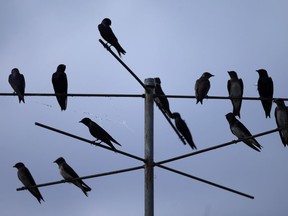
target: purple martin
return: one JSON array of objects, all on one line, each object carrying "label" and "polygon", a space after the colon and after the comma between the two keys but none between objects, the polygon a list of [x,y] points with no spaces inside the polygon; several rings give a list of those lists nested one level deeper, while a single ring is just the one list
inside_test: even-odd
[{"label": "purple martin", "polygon": [[[252,136],[248,129],[238,120],[236,118],[234,114],[230,112],[231,113],[226,114],[226,118],[229,123],[230,128],[231,132],[239,139],[242,139],[247,137]],[[242,141],[250,147],[259,152],[261,152],[260,151],[262,147],[257,141],[255,138],[249,138],[251,139],[244,140]]]},{"label": "purple martin", "polygon": [[101,24],[98,25],[98,29],[102,37],[109,43],[110,43],[110,46],[114,46],[118,53],[121,58],[121,54],[125,55],[126,51],[122,48],[118,41],[117,37],[114,34],[110,26],[112,22],[111,21],[109,18],[104,18],[101,23]]},{"label": "purple martin", "polygon": [[41,204],[41,200],[44,201],[44,200],[38,188],[36,187],[30,188],[28,187],[35,186],[36,184],[30,172],[26,166],[21,162],[19,162],[12,166],[18,169],[17,174],[19,179],[23,184],[24,186],[28,188],[29,192],[37,199],[40,204]]},{"label": "purple martin", "polygon": [[75,178],[79,178],[78,174],[68,165],[63,157],[59,157],[58,159],[54,161],[55,164],[56,162],[59,168],[60,173],[64,179],[68,181],[73,183],[76,186],[80,188],[87,197],[89,197],[88,196],[87,192],[91,191],[91,188],[80,179],[78,179],[71,181],[71,180]]},{"label": "purple martin", "polygon": [[275,113],[274,111],[277,126],[278,128],[282,128],[279,132],[281,140],[285,148],[288,144],[288,107],[286,107],[284,102],[283,99],[277,99],[273,101],[277,104],[277,107],[275,109]]},{"label": "purple martin", "polygon": [[210,88],[210,83],[209,78],[215,75],[213,75],[208,72],[204,72],[200,78],[196,81],[195,86],[195,92],[196,100],[197,98],[196,104],[200,101],[201,105],[203,102],[204,97],[206,97]]},{"label": "purple martin", "polygon": [[270,119],[270,114],[272,105],[273,91],[273,81],[271,77],[269,77],[267,71],[264,69],[258,69],[260,70],[255,70],[258,72],[259,76],[258,82],[257,87],[258,85],[258,91],[260,96],[261,102],[265,112],[266,118],[269,117]]},{"label": "purple martin", "polygon": [[66,110],[67,104],[67,95],[68,83],[66,73],[65,74],[66,65],[62,64],[59,64],[56,71],[52,76],[52,82],[55,94],[59,94],[60,95],[56,95],[57,100],[61,108],[61,111]]},{"label": "purple martin", "polygon": [[[155,95],[156,93],[155,101],[158,107],[164,111],[170,118],[172,118],[172,114],[170,110],[169,103],[167,97],[162,97],[166,95],[165,94],[162,89],[161,86],[161,82],[160,78],[156,77],[158,78],[154,78],[155,82]],[[158,96],[160,95],[161,97]]]},{"label": "purple martin", "polygon": [[181,117],[181,116],[178,112],[174,112],[172,115],[173,119],[174,117],[176,127],[177,129],[182,135],[191,147],[193,150],[197,148],[193,141],[192,136],[188,127],[186,123]]},{"label": "purple martin", "polygon": [[[242,102],[243,90],[243,84],[242,79],[239,79],[236,72],[234,71],[228,71],[229,77],[230,75],[230,80],[228,80],[227,85],[228,92],[233,106],[233,113],[235,116],[239,116],[240,119],[240,111]],[[233,98],[240,98],[238,99],[231,99]]]},{"label": "purple martin", "polygon": [[87,126],[89,129],[90,134],[96,138],[96,140],[94,141],[100,140],[100,143],[103,142],[107,144],[114,150],[116,150],[112,143],[113,142],[121,146],[121,144],[119,143],[100,126],[96,123],[90,119],[88,118],[83,118],[80,122]]},{"label": "purple martin", "polygon": [[20,104],[22,100],[24,104],[25,102],[24,98],[25,88],[25,80],[24,75],[19,72],[18,68],[13,68],[10,75],[9,76],[8,80],[15,93],[18,95],[19,102]]}]

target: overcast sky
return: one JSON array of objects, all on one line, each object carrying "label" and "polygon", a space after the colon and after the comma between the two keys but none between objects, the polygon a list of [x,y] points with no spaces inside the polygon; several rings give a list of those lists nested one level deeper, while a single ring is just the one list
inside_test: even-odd
[{"label": "overcast sky", "polygon": [[[274,97],[288,97],[287,61],[288,51],[288,2],[284,0],[250,0],[234,1],[230,0],[210,1],[181,0],[173,1],[91,1],[67,1],[8,0],[0,2],[0,93],[13,93],[7,79],[13,67],[17,67],[26,76],[26,93],[53,93],[51,77],[60,63],[65,64],[69,85],[68,93],[113,93],[141,94],[145,91],[99,42],[100,36],[97,26],[106,16],[112,20],[112,28],[127,53],[122,59],[142,80],[151,77],[161,77],[162,87],[166,94],[194,95],[194,83],[206,70],[215,75],[211,80],[210,96],[227,96],[228,71],[235,70],[244,81],[244,96],[258,97],[256,69],[265,68],[274,81]],[[116,175],[84,180],[92,189],[88,198],[75,186],[68,183],[39,188],[46,202],[41,204],[27,191],[16,191],[22,184],[17,177],[17,170],[12,166],[21,161],[27,166],[38,184],[62,179],[54,160],[61,156],[82,176],[142,165],[140,162],[36,126],[35,121],[92,140],[94,139],[83,124],[77,123],[86,116],[97,122],[122,144],[121,150],[143,157],[144,143],[144,100],[140,98],[68,98],[68,109],[62,113],[55,97],[25,97],[26,104],[18,104],[18,98],[1,96],[1,135],[0,168],[1,172],[0,215],[83,215],[88,216],[103,215],[132,216],[144,214],[144,175],[142,170]],[[170,167],[243,192],[255,196],[254,200],[249,199],[155,167],[155,215],[242,216],[256,215],[267,216],[286,216],[288,211],[288,188],[287,151],[282,144],[278,132],[257,138],[264,150],[259,153],[241,143],[167,164]],[[230,100],[204,100],[203,105],[196,103],[195,99],[169,99],[171,110],[179,112],[189,127],[199,150],[236,139],[229,128],[225,115],[233,109]],[[154,122],[155,161],[193,152],[191,148],[183,145],[155,105]],[[266,119],[260,101],[246,101],[242,102],[241,121],[254,134],[276,128],[273,105],[270,119]]]}]

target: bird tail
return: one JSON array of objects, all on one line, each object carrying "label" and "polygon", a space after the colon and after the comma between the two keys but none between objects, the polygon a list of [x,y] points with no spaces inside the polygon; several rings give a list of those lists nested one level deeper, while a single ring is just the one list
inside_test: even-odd
[{"label": "bird tail", "polygon": [[116,46],[115,44],[115,47],[120,57],[121,57],[121,54],[125,55],[126,53],[126,52],[121,46],[118,42]]},{"label": "bird tail", "polygon": [[23,95],[19,95],[18,97],[19,101],[20,104],[22,100],[23,103],[25,103],[24,96]]},{"label": "bird tail", "polygon": [[88,185],[83,182],[82,181],[81,188],[82,192],[88,197],[88,193],[86,193],[92,190]]}]

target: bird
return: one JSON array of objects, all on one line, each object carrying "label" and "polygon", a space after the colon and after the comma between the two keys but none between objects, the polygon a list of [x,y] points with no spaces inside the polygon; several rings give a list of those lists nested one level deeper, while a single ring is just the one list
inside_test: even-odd
[{"label": "bird", "polygon": [[[65,180],[70,182],[74,184],[76,186],[80,188],[87,197],[88,197],[87,191],[88,192],[92,190],[92,189],[80,179],[76,179],[74,178],[79,178],[78,174],[68,165],[63,157],[60,157],[53,162],[56,163],[57,163],[60,173]],[[76,180],[71,180],[74,179]]]},{"label": "bird", "polygon": [[38,201],[41,205],[41,200],[44,201],[44,200],[38,188],[39,187],[34,187],[30,188],[31,186],[35,186],[36,184],[29,170],[22,162],[19,162],[12,166],[18,169],[17,174],[19,179],[23,184],[24,186],[28,188],[28,190]]},{"label": "bird", "polygon": [[[243,92],[244,86],[243,88],[243,83],[242,79],[239,79],[236,72],[234,71],[228,71],[229,77],[230,75],[230,80],[228,80],[227,85],[229,96],[233,106],[233,113],[235,116],[239,116],[240,119],[240,112],[242,101]],[[238,98],[236,99],[231,99],[233,98]]]},{"label": "bird", "polygon": [[164,111],[171,119],[172,117],[172,112],[170,110],[169,102],[167,98],[166,96],[165,98],[165,93],[163,91],[161,87],[161,82],[160,78],[156,77],[155,79],[154,77],[155,83],[155,95],[156,93],[155,101],[158,107]]},{"label": "bird", "polygon": [[112,23],[110,19],[108,18],[104,18],[101,23],[101,24],[98,25],[98,29],[100,33],[100,34],[103,38],[104,39],[111,45],[109,46],[114,46],[118,53],[121,58],[121,54],[125,55],[126,51],[123,49],[119,43],[117,38],[113,32],[110,26]]},{"label": "bird", "polygon": [[188,127],[186,123],[181,117],[181,116],[178,112],[174,112],[172,115],[173,119],[174,117],[176,127],[177,129],[182,135],[188,143],[193,150],[197,148],[193,140],[192,136]]},{"label": "bird", "polygon": [[68,83],[66,73],[65,74],[66,65],[62,64],[59,64],[56,71],[52,76],[52,82],[55,94],[58,102],[61,108],[61,112],[62,111],[66,110],[67,106],[67,97]]},{"label": "bird", "polygon": [[15,93],[18,95],[19,103],[21,103],[21,100],[24,104],[25,102],[24,98],[25,88],[25,79],[23,74],[21,74],[18,68],[13,68],[10,75],[9,74],[8,80]]},{"label": "bird", "polygon": [[[230,112],[231,113],[226,114],[226,118],[229,124],[231,132],[239,139],[243,139],[252,136],[248,129],[238,120],[236,118],[234,114]],[[242,141],[250,147],[259,152],[260,152],[262,147],[257,141],[255,138],[250,138]]]},{"label": "bird", "polygon": [[210,88],[210,83],[209,78],[213,76],[215,76],[208,72],[204,72],[201,77],[197,80],[196,79],[195,88],[195,95],[197,100],[196,103],[197,105],[200,100],[201,105],[203,102],[204,97],[206,97],[208,92]]},{"label": "bird", "polygon": [[260,95],[261,102],[264,109],[266,118],[269,117],[270,119],[270,114],[272,105],[273,91],[273,81],[271,77],[269,77],[267,71],[264,69],[260,69],[255,71],[257,71],[258,72],[259,76],[258,83],[257,83],[259,95]]},{"label": "bird", "polygon": [[274,112],[277,126],[278,128],[282,128],[279,132],[281,140],[285,148],[288,144],[288,107],[286,107],[284,102],[283,99],[275,99],[274,101],[277,105]]},{"label": "bird", "polygon": [[91,120],[92,119],[86,117],[81,120],[80,123],[82,123],[88,127],[89,129],[90,134],[96,138],[96,140],[94,141],[100,140],[100,143],[103,142],[107,144],[115,151],[117,149],[113,146],[112,142],[121,146],[121,144],[117,142],[114,138],[100,126],[95,122]]}]

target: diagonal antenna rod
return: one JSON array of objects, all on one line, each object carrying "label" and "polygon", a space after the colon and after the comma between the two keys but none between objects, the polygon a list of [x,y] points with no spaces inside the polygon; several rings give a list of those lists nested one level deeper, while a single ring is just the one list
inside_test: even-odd
[{"label": "diagonal antenna rod", "polygon": [[145,159],[139,157],[122,151],[116,149],[116,150],[113,149],[104,145],[94,142],[78,136],[62,131],[58,129],[47,126],[37,122],[35,122],[35,125],[42,127],[55,132],[71,137],[75,139],[81,140],[81,141],[89,143],[93,145],[100,146],[98,147],[104,148],[111,151],[116,152],[118,153],[140,161],[145,162]]},{"label": "diagonal antenna rod", "polygon": [[257,135],[253,135],[246,138],[235,140],[218,145],[207,148],[197,151],[187,154],[180,156],[175,157],[170,159],[165,160],[155,163],[156,166],[170,162],[174,161],[188,157],[199,154],[213,150],[224,147],[234,144],[235,144],[244,140],[251,139],[249,138],[254,138],[265,135],[276,132],[282,129],[277,128],[272,130],[271,130],[256,134]]},{"label": "diagonal antenna rod", "polygon": [[157,166],[163,169],[168,170],[172,172],[176,173],[180,175],[188,177],[196,180],[213,186],[216,187],[220,188],[227,191],[240,195],[251,199],[254,199],[254,197],[250,195],[243,193],[233,189],[220,185],[204,179],[199,178],[189,174],[176,170],[159,164],[155,166]]},{"label": "diagonal antenna rod", "polygon": [[123,61],[111,50],[110,46],[109,46],[100,39],[99,40],[99,41],[104,47],[105,48],[121,63],[128,71],[138,82],[146,91],[147,89],[147,88],[144,84],[137,76]]},{"label": "diagonal antenna rod", "polygon": [[97,174],[75,178],[71,180],[68,181],[63,179],[64,180],[57,181],[46,183],[36,185],[28,187],[23,187],[15,189],[18,191],[25,190],[29,188],[39,187],[43,187],[53,185],[64,183],[68,182],[69,183],[73,182],[75,180],[82,179],[86,179],[99,177],[111,175],[127,172],[136,170],[144,168],[144,166],[138,166],[134,167],[118,170],[108,172]]}]

